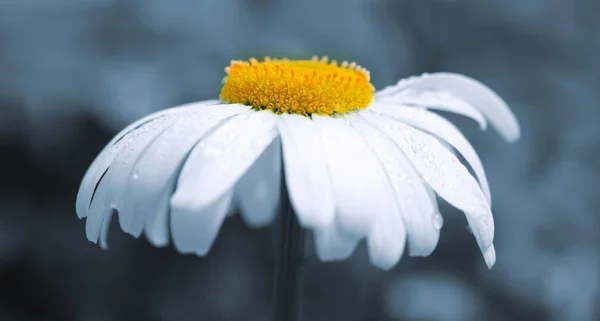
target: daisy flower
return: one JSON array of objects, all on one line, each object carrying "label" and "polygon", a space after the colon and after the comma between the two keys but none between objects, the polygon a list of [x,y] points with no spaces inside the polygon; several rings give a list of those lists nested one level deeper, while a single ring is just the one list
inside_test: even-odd
[{"label": "daisy flower", "polygon": [[[237,208],[249,226],[262,227],[272,223],[277,214],[283,187],[301,226],[314,232],[316,251],[322,261],[341,260],[350,256],[360,241],[366,239],[370,261],[379,268],[390,269],[401,259],[406,243],[411,256],[428,256],[436,247],[443,221],[437,206],[436,195],[463,211],[488,266],[492,266],[496,259],[493,244],[494,228],[489,187],[481,161],[471,145],[455,126],[431,110],[451,112],[474,118],[484,130],[488,122],[509,142],[516,141],[521,133],[515,117],[500,97],[478,81],[462,75],[447,73],[426,74],[402,80],[395,85],[376,92],[370,82],[369,72],[355,63],[329,61],[327,57],[308,60],[271,59],[234,61],[227,67],[219,100],[197,102],[154,113],[130,125],[109,142],[85,174],[77,198],[78,217],[87,217],[86,228],[87,239],[105,248],[108,228],[113,213],[117,213],[121,229],[137,238],[143,233],[154,246],[166,246],[171,240],[178,251],[202,256],[208,253],[228,213]],[[455,152],[461,155],[474,174],[456,157]]]}]

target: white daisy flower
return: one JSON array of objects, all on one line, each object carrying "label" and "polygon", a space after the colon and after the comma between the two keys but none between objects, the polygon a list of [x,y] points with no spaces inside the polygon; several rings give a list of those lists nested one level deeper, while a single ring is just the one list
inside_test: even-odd
[{"label": "white daisy flower", "polygon": [[[112,214],[117,212],[122,230],[137,237],[143,233],[154,246],[166,246],[171,238],[176,249],[183,253],[207,254],[231,208],[238,207],[243,218],[251,227],[270,225],[277,214],[282,186],[286,188],[291,205],[302,227],[314,231],[317,254],[323,262],[348,258],[361,240],[366,239],[371,263],[386,270],[400,261],[407,239],[410,255],[427,257],[436,247],[443,221],[437,207],[436,194],[464,213],[489,268],[496,260],[493,244],[494,228],[489,187],[480,158],[461,132],[448,121],[430,110],[448,111],[474,118],[484,130],[489,122],[509,142],[518,140],[520,132],[516,118],[502,99],[479,81],[458,74],[438,73],[409,78],[380,91],[374,91],[368,71],[354,63],[315,59],[292,61],[266,58],[262,61],[235,61],[227,68],[220,99],[189,104],[154,113],[128,126],[107,145],[85,174],[77,198],[77,214],[86,218],[87,239],[105,248],[108,228]],[[454,149],[462,155],[475,174],[476,179],[454,154]]]}]

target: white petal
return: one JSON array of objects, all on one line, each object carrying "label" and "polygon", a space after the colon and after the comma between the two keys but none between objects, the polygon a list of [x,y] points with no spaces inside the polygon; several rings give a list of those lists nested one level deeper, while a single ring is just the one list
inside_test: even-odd
[{"label": "white petal", "polygon": [[495,264],[496,260],[496,253],[494,245],[492,244],[483,254],[487,266],[490,270]]},{"label": "white petal", "polygon": [[312,115],[325,147],[326,158],[331,176],[334,196],[336,203],[336,220],[341,230],[345,233],[360,237],[366,236],[371,229],[374,221],[383,213],[390,210],[387,203],[381,202],[382,198],[389,197],[384,193],[394,195],[386,176],[377,159],[358,133],[347,124],[344,120],[326,116]]},{"label": "white petal", "polygon": [[317,256],[321,261],[326,262],[341,260],[344,260],[350,257],[356,248],[361,238],[352,235],[348,235],[338,228],[337,224],[333,223],[315,231],[314,235],[315,237],[315,245]]},{"label": "white petal", "polygon": [[137,130],[130,135],[112,162],[106,173],[98,185],[88,211],[86,225],[86,234],[89,240],[95,243],[98,239],[101,228],[106,215],[109,215],[113,209],[119,210],[121,206],[124,195],[127,190],[127,181],[132,172],[133,167],[150,142],[154,139],[167,128],[172,125],[172,122],[161,122],[161,120],[156,120],[151,123]]},{"label": "white petal", "polygon": [[335,217],[335,205],[330,176],[327,164],[324,148],[315,123],[310,119],[302,115],[283,114],[279,117],[278,128],[281,136],[284,161],[285,178],[289,197],[292,205],[301,225],[306,228],[318,229],[331,224]]},{"label": "white petal", "polygon": [[436,136],[449,144],[459,152],[466,160],[473,169],[478,179],[482,189],[491,205],[491,195],[486,175],[480,159],[475,150],[461,132],[450,122],[444,118],[436,114],[423,109],[401,108],[397,106],[374,104],[372,110],[376,112],[380,112],[385,115],[427,132]]},{"label": "white petal", "polygon": [[[173,207],[171,215],[171,231],[174,245],[178,251],[185,254],[190,253],[194,253],[200,256],[206,255],[214,242],[217,236],[225,218],[232,199],[233,192],[230,190],[222,194],[209,205],[199,206],[190,199],[179,199]],[[186,201],[190,203],[183,203]]]},{"label": "white petal", "polygon": [[411,163],[391,138],[359,117],[352,117],[351,122],[352,127],[359,131],[369,146],[375,153],[389,178],[399,205],[400,212],[405,223],[409,241],[410,256],[429,256],[437,246],[441,226],[434,219],[439,213],[435,196],[432,200],[426,186]]},{"label": "white petal", "polygon": [[464,212],[482,251],[486,251],[492,244],[494,232],[494,224],[492,214],[487,200],[477,182],[455,156],[433,137],[402,123],[371,112],[360,114],[369,121],[392,137],[404,153],[408,157],[422,177],[438,194],[452,205]]},{"label": "white petal", "polygon": [[369,257],[372,264],[386,270],[390,269],[399,261],[403,254],[406,241],[406,231],[403,219],[398,206],[400,201],[407,201],[397,199],[397,194],[392,192],[395,178],[390,173],[392,165],[386,162],[381,162],[380,156],[383,152],[377,148],[377,137],[383,136],[355,115],[354,113],[343,118],[349,122],[355,130],[362,124],[372,130],[367,132],[359,131],[363,138],[369,149],[366,153],[371,153],[376,156],[379,161],[379,166],[384,170],[388,187],[381,192],[378,202],[384,206],[385,210],[378,214],[377,218],[367,236],[367,242],[369,253]]},{"label": "white petal", "polygon": [[431,88],[420,88],[414,84],[420,79],[417,77],[412,77],[401,81],[396,87],[388,88],[375,94],[375,103],[394,104],[398,107],[410,107],[427,108],[456,113],[474,119],[480,126],[481,130],[487,129],[487,122],[484,115],[474,106],[454,96],[447,90]]},{"label": "white petal", "polygon": [[421,76],[408,83],[404,88],[418,91],[427,90],[436,90],[449,91],[453,96],[470,104],[478,108],[505,140],[512,142],[516,141],[520,135],[520,128],[517,119],[508,106],[495,92],[480,82],[472,78],[463,75],[451,73],[435,73]]},{"label": "white petal", "polygon": [[175,182],[182,165],[190,151],[199,141],[204,136],[220,123],[229,118],[248,111],[249,107],[241,105],[225,105],[205,106],[199,109],[195,109],[185,119],[181,119],[163,133],[153,142],[148,147],[135,166],[132,173],[128,178],[128,200],[119,211],[119,220],[124,231],[138,237],[143,230],[144,222],[148,219],[158,222],[165,222],[169,204],[163,201],[173,192]]},{"label": "white petal", "polygon": [[395,266],[401,258],[404,251],[407,234],[402,216],[398,210],[390,212],[383,213],[375,223],[371,231],[368,236],[367,240],[370,262],[374,265],[386,270],[388,270]]},{"label": "white petal", "polygon": [[237,184],[235,188],[235,193],[238,200],[242,218],[250,227],[263,227],[272,223],[277,213],[281,191],[281,177],[282,173],[281,144],[279,139],[275,139],[271,144],[242,177]]},{"label": "white petal", "polygon": [[[144,226],[144,231],[147,239],[153,246],[162,247],[169,245],[169,208],[170,200],[176,181],[176,177],[172,177],[165,185],[165,187],[157,200],[152,199],[152,204],[156,203],[156,208],[153,212],[144,213],[147,217]],[[133,234],[137,237],[140,234]]]},{"label": "white petal", "polygon": [[105,250],[108,249],[108,245],[107,241],[109,229],[111,224],[112,218],[114,214],[112,211],[111,213],[110,213],[104,217],[102,224],[101,229],[99,240],[99,244],[101,248]]},{"label": "white petal", "polygon": [[86,217],[88,214],[89,207],[97,185],[108,169],[116,156],[122,150],[124,146],[129,146],[132,140],[135,140],[139,134],[145,132],[150,128],[158,127],[173,123],[177,118],[168,116],[163,116],[138,124],[135,129],[125,129],[119,134],[105,147],[91,164],[83,178],[78,193],[76,203],[76,212],[80,218]]},{"label": "white petal", "polygon": [[160,121],[167,121],[171,122],[178,118],[173,116],[177,116],[199,106],[219,104],[218,100],[211,100],[188,104],[160,111],[147,116],[129,125],[115,136],[106,146],[90,166],[83,178],[78,193],[76,204],[76,212],[80,218],[86,217],[95,188],[100,179],[110,165],[117,154],[126,143],[127,137],[135,130],[147,126],[155,119],[164,118]]},{"label": "white petal", "polygon": [[[275,115],[268,111],[252,112],[232,117],[215,129],[198,143],[191,152],[182,169],[179,177],[176,190],[171,200],[172,216],[172,222],[178,220],[177,213],[197,212],[202,211],[228,191],[233,189],[234,185],[258,158],[277,135],[275,128]],[[190,249],[180,247],[176,244],[180,251],[185,251]],[[178,236],[174,234],[172,239],[176,240]],[[177,229],[173,229],[172,233],[177,233]]]}]

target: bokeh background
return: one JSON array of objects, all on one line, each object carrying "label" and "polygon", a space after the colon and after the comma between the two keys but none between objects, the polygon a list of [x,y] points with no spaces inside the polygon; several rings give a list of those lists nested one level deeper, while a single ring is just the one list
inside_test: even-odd
[{"label": "bokeh background", "polygon": [[174,105],[217,97],[228,60],[261,55],[307,57],[316,54],[357,61],[371,70],[375,86],[379,88],[409,75],[439,71],[463,72],[485,82],[507,100],[522,124],[522,140],[508,146],[492,131],[482,133],[472,121],[452,116],[479,152],[489,177],[494,199],[498,264],[488,272],[462,214],[442,203],[445,223],[439,248],[428,258],[406,258],[393,270],[385,273],[369,265],[364,245],[345,263],[319,264],[311,247],[306,269],[304,319],[312,321],[560,320],[573,321],[600,320],[599,297],[600,275],[600,164],[600,19],[600,2],[593,0],[133,0],[0,0],[0,320],[105,321],[269,320],[275,241],[273,229],[251,230],[235,217],[228,220],[212,252],[205,258],[180,255],[172,248],[157,249],[123,234],[115,223],[109,238],[110,251],[103,251],[85,239],[84,221],[78,220],[73,207],[80,179],[97,153],[119,129],[143,115]]}]

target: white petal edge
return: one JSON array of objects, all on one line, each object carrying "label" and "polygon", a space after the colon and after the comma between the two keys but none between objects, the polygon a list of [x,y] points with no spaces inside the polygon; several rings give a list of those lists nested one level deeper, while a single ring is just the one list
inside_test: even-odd
[{"label": "white petal edge", "polygon": [[185,254],[193,253],[199,256],[205,256],[209,251],[217,237],[221,227],[226,217],[228,209],[231,203],[233,194],[233,190],[227,190],[211,203],[201,207],[197,207],[193,204],[185,206],[174,206],[171,215],[171,231],[175,247],[180,253]]},{"label": "white petal edge", "polygon": [[401,108],[391,105],[373,104],[372,110],[394,119],[402,122],[436,136],[447,143],[454,148],[464,157],[475,173],[482,189],[491,206],[491,194],[489,184],[481,161],[477,153],[462,133],[450,122],[441,116],[423,109]]},{"label": "white petal edge", "polygon": [[[372,146],[378,142],[373,136],[381,136],[381,134],[372,129],[366,136],[364,132],[359,131],[369,149],[367,152],[372,153],[379,161],[379,165],[385,174],[388,187],[386,192],[380,193],[379,203],[385,204],[386,211],[379,213],[377,218],[367,236],[367,245],[370,262],[381,269],[388,270],[395,266],[401,258],[406,244],[406,233],[405,224],[399,208],[399,201],[393,187],[393,179],[389,174],[393,166],[385,162],[381,162],[379,156],[383,152]],[[344,120],[348,121],[352,128],[356,130],[357,122],[352,126],[354,119],[359,118],[354,114],[344,116]]]},{"label": "white petal edge", "polygon": [[419,92],[411,90],[406,90],[392,97],[377,98],[374,103],[396,104],[396,106],[404,108],[419,108],[432,109],[455,113],[475,120],[479,125],[481,130],[487,130],[487,121],[482,113],[476,108],[461,100],[455,98],[448,91],[425,91]]},{"label": "white petal edge", "polygon": [[367,238],[367,244],[370,262],[381,269],[388,270],[392,268],[399,262],[402,257],[406,243],[407,233],[403,219],[399,211],[397,210],[392,212],[383,213],[375,223]]},{"label": "white petal edge", "polygon": [[494,245],[492,244],[483,254],[485,260],[486,266],[487,264],[488,269],[490,269],[495,265],[496,259],[496,251]]},{"label": "white petal edge", "polygon": [[463,211],[480,248],[484,253],[492,245],[494,233],[494,222],[490,207],[479,185],[475,179],[453,154],[444,147],[438,140],[431,136],[400,122],[391,119],[371,112],[360,113],[365,119],[382,130],[397,143],[400,148],[413,164],[425,182],[438,194],[453,206]]},{"label": "white petal edge", "polygon": [[311,119],[301,115],[283,114],[278,119],[278,128],[281,138],[284,163],[285,179],[291,204],[301,225],[306,228],[319,229],[333,223],[335,216],[335,205],[330,176],[327,164],[323,143],[320,139],[316,125]]},{"label": "white petal edge", "polygon": [[101,228],[99,239],[99,244],[102,249],[107,250],[108,248],[108,242],[107,242],[109,230],[114,212],[111,211],[108,215],[105,216],[102,223]]},{"label": "white petal edge", "polygon": [[[169,245],[169,215],[170,213],[169,208],[171,196],[176,182],[176,177],[172,177],[166,184],[162,194],[161,193],[156,204],[156,211],[148,213],[144,225],[144,233],[148,241],[155,247],[163,247]],[[140,235],[131,233],[136,237]],[[156,200],[152,200],[153,204]]]},{"label": "white petal edge", "polygon": [[324,227],[314,231],[315,244],[315,248],[318,259],[324,262],[341,261],[349,258],[354,252],[361,238],[351,235],[345,233],[339,229],[338,225],[335,222]]},{"label": "white petal edge", "polygon": [[[76,203],[76,211],[79,218],[86,217],[96,185],[112,162],[114,158],[125,142],[121,141],[127,136],[131,134],[134,130],[139,129],[152,121],[162,117],[179,115],[186,112],[190,109],[195,107],[219,104],[219,100],[208,100],[179,106],[160,111],[149,115],[138,120],[129,125],[117,134],[103,149],[89,167],[84,176],[78,192]],[[171,121],[175,121],[176,117],[169,117]]]},{"label": "white petal edge", "polygon": [[[218,127],[198,143],[191,152],[181,171],[175,192],[171,200],[171,224],[180,224],[178,213],[200,212],[220,198],[226,192],[233,189],[234,185],[278,135],[275,126],[275,115],[269,111],[260,111],[247,113],[232,117]],[[173,229],[173,242],[178,250],[185,253],[192,251],[200,252],[196,248],[205,248],[207,244],[188,244],[184,236],[177,236],[177,230]]]},{"label": "white petal edge", "polygon": [[420,92],[429,90],[446,91],[455,97],[475,107],[485,116],[500,135],[508,142],[515,142],[520,136],[520,126],[515,116],[503,99],[487,86],[480,82],[470,77],[464,75],[452,73],[440,72],[441,73],[425,74],[419,77],[414,77],[410,79],[402,84],[401,90],[409,90]]},{"label": "white petal edge", "polygon": [[370,231],[373,224],[381,214],[391,210],[388,203],[381,202],[381,199],[393,198],[393,193],[386,176],[377,159],[358,133],[344,120],[327,116],[312,115],[312,118],[316,125],[325,149],[326,160],[331,177],[336,208],[336,221],[342,232],[359,237],[365,237]]},{"label": "white petal edge", "polygon": [[409,252],[411,256],[429,256],[435,249],[439,240],[441,226],[436,226],[434,219],[439,215],[435,195],[432,201],[428,188],[412,164],[399,148],[394,141],[379,129],[373,126],[361,117],[349,117],[351,126],[360,133],[377,157],[390,181],[396,197],[403,220],[408,238]]},{"label": "white petal edge", "polygon": [[172,125],[172,122],[165,122],[160,120],[156,120],[134,132],[126,141],[113,160],[106,173],[98,185],[88,211],[86,225],[86,234],[88,239],[92,242],[97,242],[105,217],[111,213],[114,209],[118,211],[121,206],[127,190],[127,182],[128,178],[131,174],[133,167],[150,142],[154,140],[157,136]]},{"label": "white petal edge", "polygon": [[164,222],[167,218],[160,218],[155,216],[166,216],[168,211],[168,203],[163,202],[166,198],[165,194],[171,194],[175,187],[175,180],[187,156],[191,150],[201,139],[222,122],[229,118],[249,111],[249,106],[224,104],[223,105],[207,106],[191,110],[184,119],[179,120],[153,141],[148,147],[137,163],[128,179],[128,194],[127,201],[119,212],[119,219],[122,229],[135,237],[139,237],[147,220],[158,222]]},{"label": "white petal edge", "polygon": [[281,192],[281,178],[282,172],[281,145],[280,140],[276,138],[241,178],[235,187],[234,194],[239,206],[242,219],[251,227],[258,228],[267,226],[271,224],[275,218],[278,210]]}]

